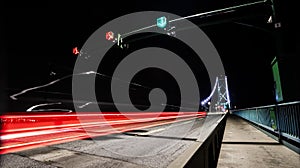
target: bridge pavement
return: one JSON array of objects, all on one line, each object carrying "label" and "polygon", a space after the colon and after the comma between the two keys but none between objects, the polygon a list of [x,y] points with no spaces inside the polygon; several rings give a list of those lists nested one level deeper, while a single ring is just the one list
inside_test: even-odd
[{"label": "bridge pavement", "polygon": [[228,117],[225,130],[219,159],[217,168],[278,168],[295,168],[300,167],[300,155],[281,144],[276,141],[256,128],[245,121],[235,116],[232,115]]}]

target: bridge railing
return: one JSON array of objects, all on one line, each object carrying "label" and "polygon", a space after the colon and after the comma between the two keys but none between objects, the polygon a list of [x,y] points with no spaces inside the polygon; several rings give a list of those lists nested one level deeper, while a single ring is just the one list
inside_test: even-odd
[{"label": "bridge railing", "polygon": [[278,141],[285,140],[292,141],[292,145],[295,145],[299,151],[300,147],[300,126],[299,128],[300,120],[300,101],[295,102],[285,103],[275,105],[263,106],[237,110],[233,110],[232,113],[245,119],[273,133],[278,136]]}]

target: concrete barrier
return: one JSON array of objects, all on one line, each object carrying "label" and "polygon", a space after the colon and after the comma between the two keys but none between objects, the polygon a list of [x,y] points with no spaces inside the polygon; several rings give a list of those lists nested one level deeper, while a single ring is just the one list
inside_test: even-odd
[{"label": "concrete barrier", "polygon": [[170,168],[188,167],[207,168],[212,168],[217,167],[217,164],[221,147],[224,132],[226,124],[226,121],[228,113],[223,114],[223,115],[213,126],[209,128],[210,130],[208,134],[202,136],[198,139],[183,153],[168,166]]}]

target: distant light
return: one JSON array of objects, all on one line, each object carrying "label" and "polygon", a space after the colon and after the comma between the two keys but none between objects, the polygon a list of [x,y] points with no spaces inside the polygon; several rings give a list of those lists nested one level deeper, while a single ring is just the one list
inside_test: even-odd
[{"label": "distant light", "polygon": [[114,39],[114,33],[111,31],[110,31],[106,33],[106,39],[109,40],[109,41]]},{"label": "distant light", "polygon": [[167,24],[167,20],[165,16],[158,18],[157,19],[157,27],[161,28],[165,28]]},{"label": "distant light", "polygon": [[123,37],[122,39],[121,34],[118,34],[117,39],[117,47],[118,45],[121,49],[128,48],[129,48],[129,44],[124,44],[123,41]]},{"label": "distant light", "polygon": [[275,28],[280,28],[281,27],[281,23],[279,22],[274,24]]},{"label": "distant light", "polygon": [[55,72],[51,71],[50,74],[50,76],[55,76],[57,74]]},{"label": "distant light", "polygon": [[267,22],[268,23],[273,23],[273,21],[272,16],[270,16]]},{"label": "distant light", "polygon": [[76,55],[79,53],[78,48],[76,47],[74,48],[73,49],[73,54]]},{"label": "distant light", "polygon": [[117,43],[117,45],[121,47],[122,49],[123,47],[122,46],[123,40],[124,39],[122,39],[120,34],[118,34]]}]

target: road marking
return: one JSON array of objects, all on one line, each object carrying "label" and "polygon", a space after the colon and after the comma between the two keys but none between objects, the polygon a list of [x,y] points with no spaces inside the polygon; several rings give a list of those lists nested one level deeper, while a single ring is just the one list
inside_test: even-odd
[{"label": "road marking", "polygon": [[74,152],[67,150],[59,149],[61,150],[55,150],[48,153],[34,155],[29,157],[32,159],[44,162],[47,161],[52,161],[57,160],[61,158],[70,156],[75,155],[75,152]]},{"label": "road marking", "polygon": [[178,126],[187,124],[192,122],[194,121],[188,121],[178,124],[174,124],[174,128],[176,126],[177,127]]},{"label": "road marking", "polygon": [[211,112],[207,113],[208,117],[210,115],[224,115],[228,112]]},{"label": "road marking", "polygon": [[[145,135],[149,135],[155,133],[160,132],[168,128],[158,128],[160,129],[152,130],[150,131],[137,134],[138,135],[144,136]],[[193,122],[191,121],[187,121],[179,124],[174,124],[174,128],[176,126],[177,127],[178,126],[187,124]]]},{"label": "road marking", "polygon": [[160,132],[166,129],[167,128],[162,128],[154,130],[153,130],[146,132],[137,134],[140,135],[149,135],[155,133]]}]

